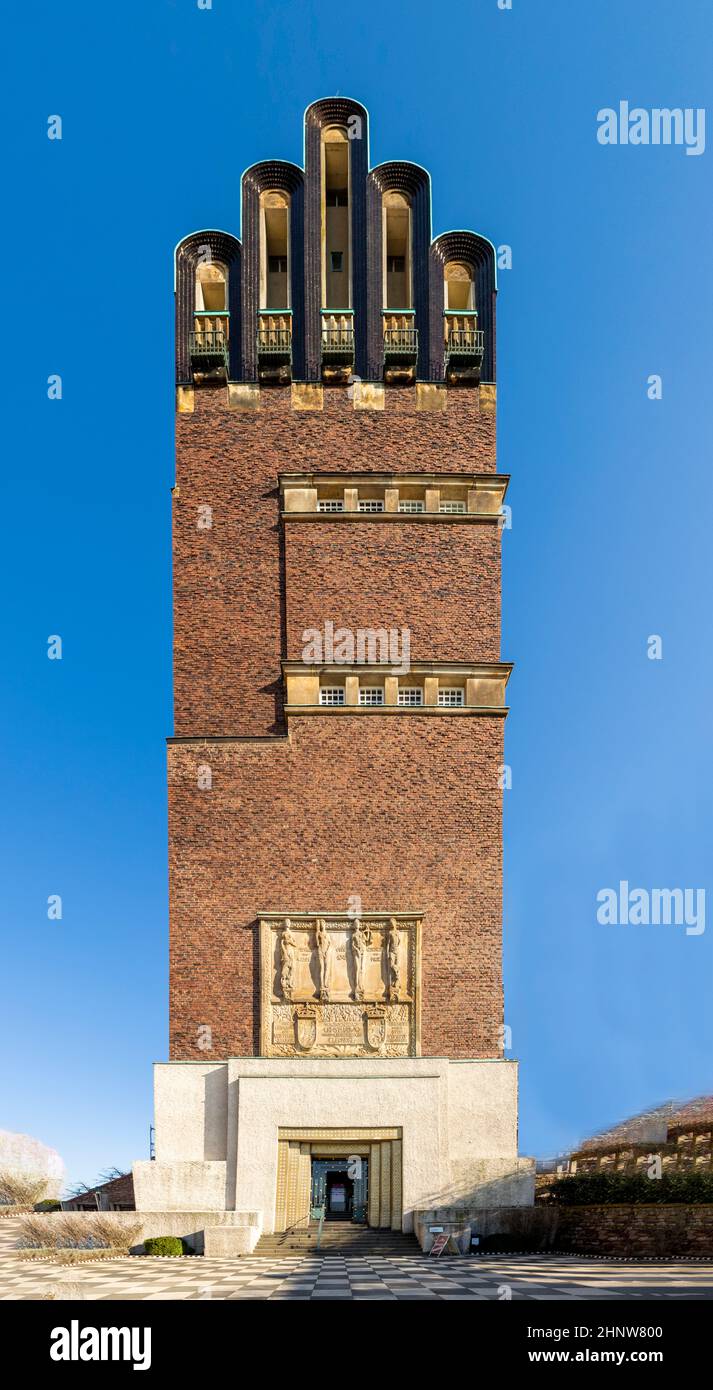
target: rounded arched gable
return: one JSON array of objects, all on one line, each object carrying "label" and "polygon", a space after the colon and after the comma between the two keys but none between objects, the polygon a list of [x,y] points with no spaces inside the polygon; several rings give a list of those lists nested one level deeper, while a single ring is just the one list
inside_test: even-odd
[{"label": "rounded arched gable", "polygon": [[229,355],[229,380],[241,380],[241,244],[238,239],[222,231],[206,230],[190,234],[177,245],[175,255],[175,322],[176,384],[181,385],[190,384],[192,380],[189,344],[194,321],[196,272],[200,264],[212,260],[224,266],[228,274],[227,308],[230,314]]},{"label": "rounded arched gable", "polygon": [[257,345],[258,317],[260,305],[260,198],[267,191],[283,192],[290,199],[290,289],[292,314],[292,369],[295,380],[304,377],[304,327],[305,279],[304,234],[304,174],[299,167],[287,161],[269,160],[253,165],[244,173],[242,183],[242,229],[244,245],[242,280],[243,320],[243,358],[245,379],[252,382],[258,380]]},{"label": "rounded arched gable", "polygon": [[429,253],[431,241],[431,197],[430,176],[426,170],[415,164],[403,161],[391,161],[378,166],[369,173],[367,184],[368,289],[367,293],[368,347],[367,379],[381,379],[383,368],[382,310],[384,306],[382,201],[385,195],[396,192],[405,195],[409,199],[412,215],[413,252],[412,257],[414,322],[419,334],[418,377],[426,376],[429,360],[430,317],[429,312]]},{"label": "rounded arched gable", "polygon": [[440,235],[433,242],[431,248],[430,322],[431,330],[431,375],[433,380],[444,380],[443,325],[444,297],[444,275],[446,265],[452,262],[463,263],[473,268],[474,276],[476,307],[478,311],[478,325],[484,332],[484,352],[480,378],[485,382],[495,382],[496,364],[495,321],[496,273],[495,250],[491,242],[479,235],[469,231],[452,231]]}]

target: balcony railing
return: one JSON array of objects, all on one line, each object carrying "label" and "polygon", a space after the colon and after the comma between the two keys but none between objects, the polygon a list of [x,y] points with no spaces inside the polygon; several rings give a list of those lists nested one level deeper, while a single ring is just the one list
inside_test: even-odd
[{"label": "balcony railing", "polygon": [[465,365],[479,364],[482,360],[484,349],[484,331],[477,328],[477,316],[474,312],[460,314],[446,314],[444,335],[446,362],[460,362]]},{"label": "balcony railing", "polygon": [[191,362],[194,369],[204,375],[229,374],[229,315],[227,311],[219,312],[196,311],[192,330],[189,335],[189,350]]},{"label": "balcony railing", "polygon": [[482,357],[484,350],[484,332],[480,330],[463,329],[455,331],[449,338],[447,345],[448,356]]},{"label": "balcony railing", "polygon": [[222,355],[227,349],[227,340],[225,334],[220,330],[195,330],[190,335],[190,348],[192,356],[209,356]]},{"label": "balcony railing", "polygon": [[323,361],[344,363],[354,360],[354,335],[353,316],[351,312],[339,311],[331,312],[323,311],[321,326],[321,348]]},{"label": "balcony railing", "polygon": [[418,332],[414,325],[413,316],[405,314],[383,313],[383,329],[384,351],[385,358],[403,362],[411,362],[416,360],[418,356]]},{"label": "balcony railing", "polygon": [[227,377],[229,369],[228,319],[219,317],[209,318],[202,316],[196,319],[196,325],[189,335],[189,350],[192,366],[201,373],[209,374],[225,371]]},{"label": "balcony railing", "polygon": [[259,323],[257,342],[259,359],[269,359],[274,362],[290,362],[292,338],[291,318],[288,314],[261,313]]}]

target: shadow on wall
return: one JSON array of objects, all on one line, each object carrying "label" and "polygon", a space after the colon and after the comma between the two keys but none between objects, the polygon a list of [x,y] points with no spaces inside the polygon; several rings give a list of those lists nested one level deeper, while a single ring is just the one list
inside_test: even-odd
[{"label": "shadow on wall", "polygon": [[422,1200],[422,1206],[430,1208],[457,1208],[462,1211],[474,1208],[511,1207],[527,1209],[534,1203],[535,1187],[535,1159],[522,1158],[515,1161],[508,1159],[499,1164],[496,1159],[467,1164],[467,1170],[460,1179],[457,1174],[449,1185],[434,1192]]},{"label": "shadow on wall", "polygon": [[228,1068],[221,1066],[209,1071],[204,1077],[204,1152],[203,1157],[205,1161],[225,1161],[227,1157],[226,1147],[227,1133],[227,1104]]}]

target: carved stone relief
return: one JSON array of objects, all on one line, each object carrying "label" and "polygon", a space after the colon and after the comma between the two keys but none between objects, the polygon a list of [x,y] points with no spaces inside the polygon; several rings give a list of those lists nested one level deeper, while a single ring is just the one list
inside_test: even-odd
[{"label": "carved stone relief", "polygon": [[267,1056],[343,1057],[414,1056],[420,1053],[420,919],[411,914],[350,916],[338,913],[329,917],[275,916],[260,920],[261,996],[261,1054]]}]

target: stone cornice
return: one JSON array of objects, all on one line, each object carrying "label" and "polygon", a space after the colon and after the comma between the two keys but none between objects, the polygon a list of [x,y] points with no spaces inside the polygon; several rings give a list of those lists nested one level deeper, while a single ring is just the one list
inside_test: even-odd
[{"label": "stone cornice", "polygon": [[317,486],[321,484],[356,485],[360,483],[391,486],[408,485],[438,486],[448,484],[487,489],[499,484],[506,491],[511,475],[489,472],[444,472],[440,473],[422,472],[385,472],[361,470],[357,471],[343,470],[338,472],[314,471],[279,473],[279,481],[282,488],[288,485],[305,486]]},{"label": "stone cornice", "polygon": [[[293,661],[283,661],[287,716],[309,714],[332,715],[436,715],[444,717],[482,715],[506,716],[505,690],[512,668],[512,663],[410,662],[406,672],[401,665],[385,663],[327,663],[315,664]],[[384,686],[383,704],[359,704],[360,687]],[[322,704],[319,697],[321,688],[344,686],[344,699],[342,704]],[[422,688],[422,704],[399,704],[399,688],[415,686]],[[439,704],[439,688],[462,689],[463,704],[458,705]]]},{"label": "stone cornice", "polygon": [[[449,473],[323,472],[312,472],[280,474],[281,513],[283,520],[441,522],[469,522],[499,524],[502,520],[502,510],[510,475],[491,473]],[[400,503],[420,505],[421,511],[400,511]],[[382,510],[360,510],[361,503],[378,503]],[[341,510],[322,510],[321,505],[331,503]],[[463,508],[457,511],[448,509],[456,505]]]}]

